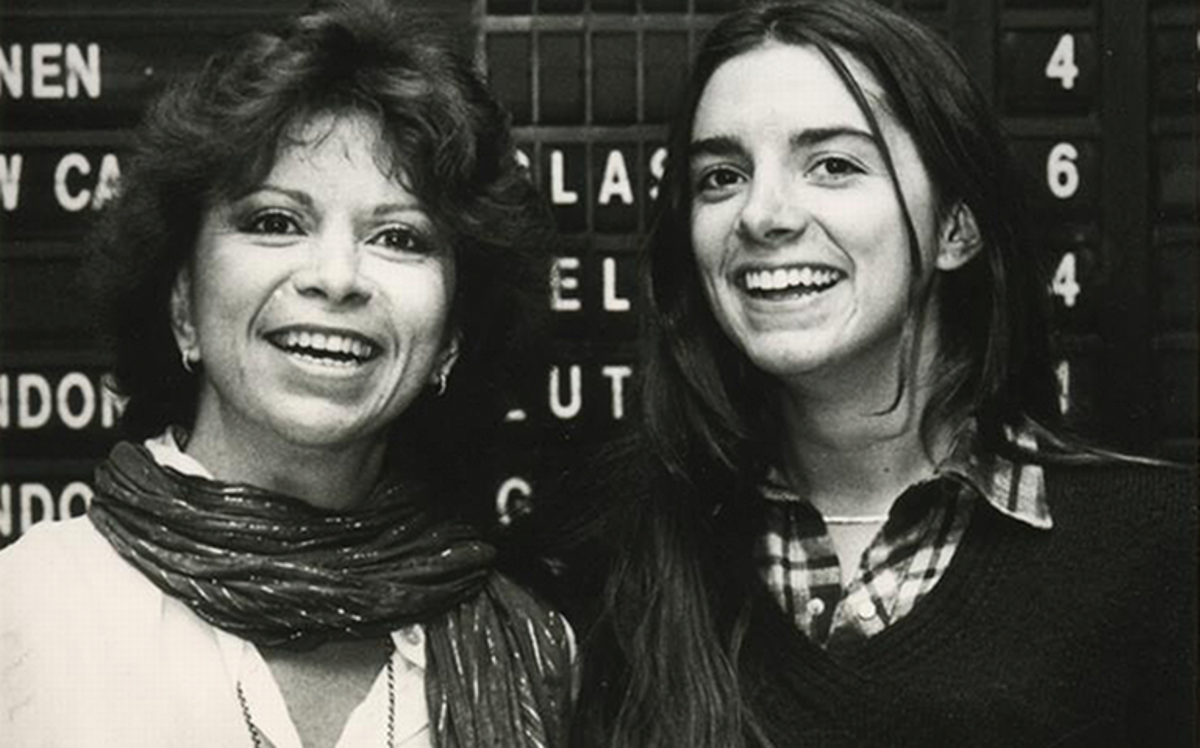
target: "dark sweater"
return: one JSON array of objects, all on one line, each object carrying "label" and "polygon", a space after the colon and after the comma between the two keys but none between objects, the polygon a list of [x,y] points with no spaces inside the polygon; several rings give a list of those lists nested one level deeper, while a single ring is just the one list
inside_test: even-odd
[{"label": "dark sweater", "polygon": [[778,746],[998,746],[1193,746],[1196,702],[1196,483],[1194,474],[1169,469],[1117,467],[1046,468],[1046,481],[1055,528],[1042,533],[991,512],[978,512],[957,557],[936,589],[897,625],[846,651],[821,651],[796,630],[763,592],[742,652],[747,701],[764,716]]}]

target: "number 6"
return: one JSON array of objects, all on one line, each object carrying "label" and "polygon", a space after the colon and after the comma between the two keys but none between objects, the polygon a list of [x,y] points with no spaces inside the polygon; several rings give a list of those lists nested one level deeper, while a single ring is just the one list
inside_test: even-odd
[{"label": "number 6", "polygon": [[1059,199],[1066,199],[1072,197],[1077,192],[1080,180],[1078,168],[1075,162],[1079,155],[1078,150],[1071,143],[1058,143],[1051,149],[1047,161],[1046,170],[1047,184],[1052,194]]}]

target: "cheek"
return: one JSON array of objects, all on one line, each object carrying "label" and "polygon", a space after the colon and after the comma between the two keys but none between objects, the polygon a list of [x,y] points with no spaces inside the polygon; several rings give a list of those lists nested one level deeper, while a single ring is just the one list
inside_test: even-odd
[{"label": "cheek", "polygon": [[448,323],[454,288],[453,277],[440,272],[400,273],[385,285],[390,315],[398,328],[419,336],[440,335]]},{"label": "cheek", "polygon": [[194,303],[202,324],[207,320],[211,324],[254,315],[280,287],[293,270],[296,253],[285,254],[242,245],[225,237],[218,237],[198,247],[193,267]]},{"label": "cheek", "polygon": [[700,210],[693,210],[690,231],[694,257],[702,276],[707,281],[710,274],[718,273],[723,257],[722,249],[724,245],[728,221],[715,206],[707,206]]},{"label": "cheek", "polygon": [[243,275],[215,273],[206,271],[195,286],[193,298],[193,308],[198,328],[225,328],[241,314],[246,313],[253,305],[249,299],[247,277]]},{"label": "cheek", "polygon": [[[905,272],[909,256],[907,232],[903,216],[892,192],[888,190],[871,198],[863,196],[852,200],[826,201],[814,212],[831,243],[855,268],[856,273],[873,272],[872,268],[885,268],[888,273]],[[921,227],[916,225],[920,238]]]},{"label": "cheek", "polygon": [[720,266],[720,259],[717,253],[697,244],[693,256],[698,281],[702,290],[703,297],[711,307],[719,307],[720,303],[718,288],[721,275]]}]

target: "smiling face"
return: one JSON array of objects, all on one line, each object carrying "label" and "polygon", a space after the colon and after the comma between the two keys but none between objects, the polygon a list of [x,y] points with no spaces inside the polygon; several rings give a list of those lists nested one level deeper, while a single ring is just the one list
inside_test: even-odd
[{"label": "smiling face", "polygon": [[[689,153],[692,244],[707,298],[722,329],[758,368],[783,380],[876,372],[896,355],[914,276],[903,213],[884,158],[855,99],[821,52],[808,47],[770,43],[722,63],[706,84],[696,110]],[[885,95],[874,78],[851,58],[842,56],[869,99],[887,143],[925,259],[931,261],[940,253],[941,232],[934,189],[912,140],[881,103]],[[954,259],[938,257],[936,266],[949,268]]]},{"label": "smiling face", "polygon": [[236,448],[240,444],[285,443],[336,448],[381,439],[388,425],[436,378],[439,369],[452,363],[454,345],[449,320],[455,284],[454,253],[416,197],[388,172],[377,124],[364,116],[319,117],[296,128],[299,144],[282,150],[266,180],[242,195],[210,204],[203,217],[193,261],[180,275],[172,299],[173,328],[183,350],[199,350],[201,383],[194,432]]}]

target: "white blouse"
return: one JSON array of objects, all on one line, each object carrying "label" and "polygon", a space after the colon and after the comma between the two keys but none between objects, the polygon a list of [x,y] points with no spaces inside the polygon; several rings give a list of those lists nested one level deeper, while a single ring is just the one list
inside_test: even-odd
[{"label": "white blouse", "polygon": [[[253,746],[253,740],[236,693],[240,682],[254,724],[275,748],[302,748],[298,733],[273,674],[255,645],[204,622],[179,600],[165,594],[119,556],[86,518],[36,524],[20,541],[0,553],[0,742],[7,748],[115,748]],[[430,748],[429,723],[425,692],[425,636],[419,625],[392,632],[395,681],[395,746]],[[385,667],[344,727],[336,748],[377,748],[386,742],[388,687]],[[208,472],[165,435],[146,443],[158,462],[186,473],[208,476]]]}]

